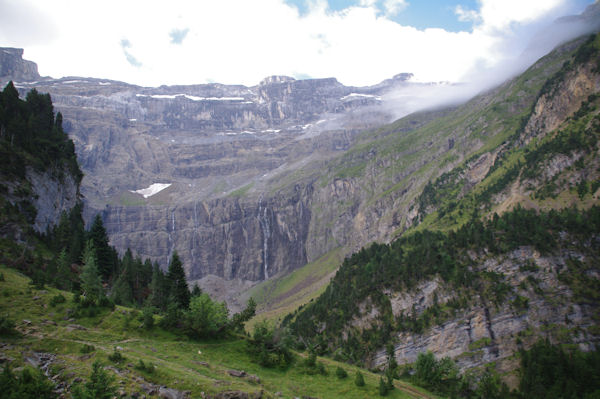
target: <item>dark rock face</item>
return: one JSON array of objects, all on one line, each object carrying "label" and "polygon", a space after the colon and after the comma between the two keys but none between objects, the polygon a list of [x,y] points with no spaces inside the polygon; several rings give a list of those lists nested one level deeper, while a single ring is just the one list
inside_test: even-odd
[{"label": "dark rock face", "polygon": [[23,60],[23,49],[15,48],[0,48],[0,81],[8,80],[29,81],[40,79],[37,66],[34,62],[25,60]]}]

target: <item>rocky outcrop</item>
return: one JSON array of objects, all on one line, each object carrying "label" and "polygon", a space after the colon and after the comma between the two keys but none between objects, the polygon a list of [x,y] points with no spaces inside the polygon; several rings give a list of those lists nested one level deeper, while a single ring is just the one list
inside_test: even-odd
[{"label": "rocky outcrop", "polygon": [[19,81],[32,81],[40,79],[37,66],[34,62],[22,59],[24,49],[16,48],[0,48],[0,82],[12,80]]},{"label": "rocky outcrop", "polygon": [[589,95],[600,92],[600,75],[596,69],[595,63],[591,63],[580,64],[566,74],[565,78],[557,81],[549,85],[545,93],[539,98],[534,107],[533,111],[525,128],[522,137],[523,143],[528,143],[533,137],[542,138],[549,132],[556,130],[565,119],[579,109],[582,103],[587,100]]},{"label": "rocky outcrop", "polygon": [[[488,303],[480,297],[471,298],[471,304],[451,318],[419,334],[403,332],[395,336],[394,355],[399,364],[413,363],[421,352],[431,351],[439,357],[449,357],[455,360],[461,369],[469,369],[496,361],[500,371],[511,371],[515,369],[514,353],[543,337],[558,342],[572,342],[585,351],[600,344],[600,339],[594,326],[597,309],[594,305],[578,301],[573,291],[559,275],[568,268],[569,259],[585,259],[585,255],[568,250],[551,255],[542,255],[530,247],[522,247],[504,256],[480,259],[481,269],[502,276],[502,283],[511,286],[511,291],[502,303]],[[410,293],[391,294],[392,308],[395,316],[412,312],[420,314],[436,302],[442,306],[458,296],[438,279],[423,283]],[[375,355],[372,366],[384,366],[387,360],[386,350],[382,350]]]},{"label": "rocky outcrop", "polygon": [[80,201],[79,186],[73,177],[68,171],[64,171],[58,176],[56,171],[46,172],[41,174],[29,168],[27,175],[27,179],[30,183],[33,190],[32,205],[36,208],[37,212],[33,227],[37,232],[44,233],[50,228],[59,224],[62,213],[68,212]]}]

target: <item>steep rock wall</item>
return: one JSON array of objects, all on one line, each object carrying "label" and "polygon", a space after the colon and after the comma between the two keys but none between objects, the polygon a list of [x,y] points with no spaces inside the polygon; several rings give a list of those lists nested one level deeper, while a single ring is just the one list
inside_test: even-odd
[{"label": "steep rock wall", "polygon": [[166,266],[174,249],[184,259],[189,279],[198,279],[210,275],[217,276],[227,280],[236,279],[259,281],[282,272],[292,270],[306,263],[307,258],[304,247],[311,217],[310,205],[311,187],[296,186],[290,193],[269,198],[259,198],[255,201],[237,198],[226,198],[182,204],[174,207],[154,206],[109,206],[102,212],[106,227],[111,239],[111,243],[119,248],[133,248]]}]

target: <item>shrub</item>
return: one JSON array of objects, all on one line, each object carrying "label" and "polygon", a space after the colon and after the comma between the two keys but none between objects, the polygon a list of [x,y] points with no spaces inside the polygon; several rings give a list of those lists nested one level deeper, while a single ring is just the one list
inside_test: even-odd
[{"label": "shrub", "polygon": [[114,385],[114,378],[112,377],[104,370],[99,362],[94,362],[93,369],[88,382],[82,387],[80,384],[74,385],[72,392],[73,399],[111,399],[117,395],[117,391]]},{"label": "shrub", "polygon": [[270,327],[266,322],[262,322],[255,325],[252,338],[247,343],[247,350],[252,360],[264,367],[273,367],[286,368],[293,362],[293,356],[290,349],[292,344],[290,335],[288,329],[280,328],[275,329]]},{"label": "shrub", "polygon": [[142,314],[143,326],[146,329],[152,329],[154,325],[154,316],[153,318],[154,313],[154,309],[151,307],[145,307]]},{"label": "shrub", "polygon": [[136,369],[143,372],[150,374],[154,373],[155,369],[155,365],[154,367],[153,363],[144,363],[143,360],[140,359],[138,365],[135,366]]},{"label": "shrub", "polygon": [[54,307],[55,306],[66,302],[66,298],[63,295],[59,293],[51,298],[50,303],[49,301],[50,306]]},{"label": "shrub", "polygon": [[356,374],[355,379],[354,381],[356,386],[361,387],[365,385],[364,377],[363,377],[362,373],[359,372],[361,371],[357,371]]},{"label": "shrub", "polygon": [[116,347],[115,346],[113,353],[108,356],[108,359],[113,362],[116,363],[120,363],[124,361],[125,359],[125,357],[118,351]]},{"label": "shrub", "polygon": [[55,387],[53,383],[45,377],[41,370],[28,367],[24,368],[18,375],[14,375],[8,364],[0,376],[0,397],[5,398],[34,399],[52,399],[57,397],[57,394],[53,392]]},{"label": "shrub", "polygon": [[338,366],[336,370],[336,376],[340,379],[344,379],[348,377],[348,375],[344,368]]},{"label": "shrub", "polygon": [[7,335],[12,335],[16,333],[15,329],[14,331],[15,323],[5,315],[1,315],[3,316],[0,316],[0,335],[4,336]]},{"label": "shrub", "polygon": [[93,345],[85,344],[81,347],[80,352],[84,354],[90,353],[95,351],[95,347]]}]

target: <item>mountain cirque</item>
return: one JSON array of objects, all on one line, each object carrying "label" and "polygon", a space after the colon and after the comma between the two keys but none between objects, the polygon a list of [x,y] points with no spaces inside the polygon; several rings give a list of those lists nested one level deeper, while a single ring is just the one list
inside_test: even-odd
[{"label": "mountain cirque", "polygon": [[[22,95],[32,88],[51,94],[56,110],[63,113],[65,130],[75,142],[79,160],[85,175],[81,190],[84,198],[86,219],[101,211],[112,244],[121,252],[130,247],[136,254],[159,261],[164,267],[174,249],[181,255],[190,280],[207,279],[207,286],[227,286],[226,293],[296,268],[323,254],[320,250],[307,253],[306,247],[311,223],[312,180],[306,181],[293,175],[300,167],[320,164],[348,149],[360,131],[393,120],[386,94],[416,84],[409,81],[411,74],[400,74],[375,86],[365,87],[346,87],[334,79],[297,80],[283,76],[268,77],[255,86],[211,84],[147,88],[109,80],[73,77],[55,79],[39,77],[35,63],[22,60],[22,49],[2,49],[0,81],[4,84],[12,79]],[[396,106],[394,112],[404,112]]]}]

